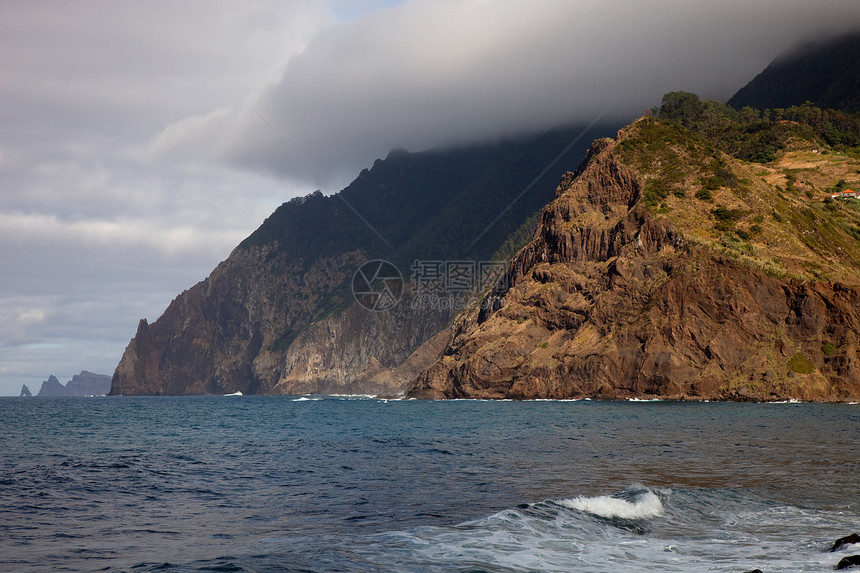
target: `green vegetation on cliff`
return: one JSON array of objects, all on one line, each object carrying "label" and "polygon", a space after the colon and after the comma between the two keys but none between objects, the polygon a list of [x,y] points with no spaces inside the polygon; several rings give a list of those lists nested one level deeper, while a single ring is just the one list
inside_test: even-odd
[{"label": "green vegetation on cliff", "polygon": [[693,94],[675,92],[665,95],[658,118],[646,118],[636,123],[629,137],[620,143],[620,156],[644,176],[643,202],[659,215],[669,217],[692,240],[774,276],[857,282],[860,259],[860,203],[856,200],[831,200],[830,195],[838,188],[860,189],[860,114],[849,115],[806,105],[784,111],[795,119],[764,120],[757,110],[737,111],[717,102],[700,99]]},{"label": "green vegetation on cliff", "polygon": [[775,159],[776,153],[790,147],[796,140],[814,143],[823,150],[857,153],[860,142],[860,113],[849,114],[843,111],[818,108],[809,103],[782,108],[760,110],[749,107],[745,107],[738,111],[729,106],[713,100],[703,100],[694,94],[683,92],[671,92],[665,96],[657,113],[659,118],[672,121],[700,135],[724,152],[737,158],[753,162],[766,163]]}]

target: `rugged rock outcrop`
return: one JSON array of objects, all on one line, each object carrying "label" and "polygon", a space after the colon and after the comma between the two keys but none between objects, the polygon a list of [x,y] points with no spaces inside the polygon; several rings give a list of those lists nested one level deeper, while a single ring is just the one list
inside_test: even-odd
[{"label": "rugged rock outcrop", "polygon": [[[292,274],[276,272],[282,262],[272,262],[264,248],[236,252],[206,279],[174,300],[156,324],[141,320],[137,331],[113,377],[113,394],[220,394],[240,391],[244,394],[359,393],[399,392],[407,378],[384,381],[374,378],[395,368],[446,325],[449,314],[436,312],[417,313],[404,303],[386,312],[374,312],[356,304],[348,304],[338,291],[367,257],[362,252],[346,253],[342,257],[320,260],[302,275],[300,267],[294,270],[304,280],[296,282]],[[333,298],[346,308],[318,318],[319,308]],[[426,367],[438,356],[438,352],[421,365]]]},{"label": "rugged rock outcrop", "polygon": [[[597,141],[577,174],[567,174],[543,213],[534,238],[512,261],[505,283],[476,308],[458,318],[443,356],[417,378],[408,395],[420,398],[606,398],[655,397],[687,399],[778,400],[855,400],[860,398],[860,363],[858,357],[860,298],[855,261],[857,240],[834,234],[852,252],[830,252],[786,220],[801,209],[812,220],[827,215],[821,203],[813,207],[806,197],[788,197],[747,165],[734,161],[679,127],[646,117],[621,131],[616,139]],[[810,279],[800,273],[826,260],[838,266],[841,283]],[[713,197],[693,198],[692,192],[713,178],[716,169],[723,184],[714,186]]]},{"label": "rugged rock outcrop", "polygon": [[108,375],[98,374],[84,370],[79,374],[73,375],[72,379],[66,383],[66,388],[69,393],[74,396],[102,396],[107,395],[110,390],[112,377]]},{"label": "rugged rock outcrop", "polygon": [[[572,128],[534,137],[454,150],[413,153],[398,150],[361,173],[351,185],[336,195],[325,197],[320,192],[285,203],[204,280],[178,296],[154,324],[142,319],[114,374],[111,394],[161,394],[384,393],[396,392],[437,357],[446,339],[433,337],[447,326],[454,313],[447,308],[411,305],[411,267],[415,261],[487,261],[522,223],[546,203],[558,174],[581,158],[583,149],[571,147],[571,142],[592,140],[595,133]],[[405,283],[402,302],[382,313],[369,310],[354,301],[350,282],[362,263],[383,258],[397,266]],[[556,175],[543,172],[558,159]]]},{"label": "rugged rock outcrop", "polygon": [[851,568],[856,566],[860,566],[860,555],[853,555],[842,558],[834,569],[841,570]]},{"label": "rugged rock outcrop", "polygon": [[[101,374],[97,374],[84,370],[79,374],[75,375],[64,385],[53,375],[43,382],[37,396],[42,397],[73,396],[101,396],[105,395],[109,392],[111,385],[111,376]],[[21,394],[23,397],[25,389],[29,393],[25,384]]]},{"label": "rugged rock outcrop", "polygon": [[240,391],[244,394],[266,393],[274,387],[280,376],[280,361],[273,357],[282,354],[300,329],[313,319],[320,306],[335,298],[334,304],[342,303],[335,291],[364,259],[362,252],[345,253],[335,258],[326,257],[304,269],[301,261],[290,261],[274,247],[252,247],[238,249],[205,280],[179,295],[154,325],[142,320],[113,376],[112,394],[220,394]]},{"label": "rugged rock outcrop", "polygon": [[836,540],[832,546],[829,551],[833,552],[837,551],[846,546],[849,545],[860,543],[860,534],[856,533],[851,534],[843,537]]},{"label": "rugged rock outcrop", "polygon": [[48,397],[69,396],[70,394],[66,388],[54,375],[50,375],[48,379],[42,382],[40,389],[37,395],[39,397]]},{"label": "rugged rock outcrop", "polygon": [[286,352],[282,360],[283,370],[275,387],[265,391],[280,394],[329,393],[391,394],[402,392],[404,384],[437,359],[447,340],[447,333],[443,332],[450,314],[431,310],[420,312],[407,305],[399,305],[386,312],[372,312],[358,305],[353,305],[340,316],[328,318],[303,331]]},{"label": "rugged rock outcrop", "polygon": [[28,387],[27,387],[26,384],[22,385],[22,389],[20,395],[20,397],[32,397],[32,394]]}]

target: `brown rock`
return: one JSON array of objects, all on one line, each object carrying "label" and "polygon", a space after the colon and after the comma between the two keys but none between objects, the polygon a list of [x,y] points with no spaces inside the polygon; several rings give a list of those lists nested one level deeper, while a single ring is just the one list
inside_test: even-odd
[{"label": "brown rock", "polygon": [[860,534],[854,533],[838,539],[834,543],[829,552],[834,552],[838,550],[847,545],[852,544],[860,543]]},{"label": "brown rock", "polygon": [[[484,299],[482,309],[462,318],[445,355],[419,376],[410,389],[409,396],[427,398],[620,398],[656,396],[673,399],[802,400],[847,400],[860,398],[860,373],[856,353],[856,333],[860,327],[860,290],[855,286],[812,281],[802,282],[770,276],[690,240],[669,218],[657,215],[641,201],[646,178],[622,160],[619,147],[627,135],[623,131],[617,140],[601,140],[594,145],[578,173],[565,175],[552,203],[543,210],[535,238],[511,261],[506,292]],[[841,340],[840,352],[825,361],[820,340]]]},{"label": "brown rock", "polygon": [[[363,263],[382,258],[397,264],[405,280],[404,292],[413,285],[408,271],[415,261],[490,261],[494,253],[506,246],[507,236],[548,200],[551,192],[545,167],[553,161],[571,162],[581,154],[570,146],[562,157],[556,153],[580,131],[572,128],[501,142],[416,153],[399,150],[365,170],[342,192],[326,197],[320,192],[288,201],[269,216],[258,229],[238,245],[208,278],[180,294],[155,322],[142,321],[113,375],[112,394],[151,394],[224,393],[263,394],[283,392],[395,393],[439,354],[423,344],[452,323],[454,310],[472,302],[467,295],[453,304],[450,299],[413,308],[406,292],[392,311],[369,312],[354,297],[356,273]],[[456,293],[484,286],[462,277]],[[395,298],[401,288],[393,285],[389,294]],[[484,208],[496,201],[501,209]],[[516,203],[516,209],[501,208]]]}]

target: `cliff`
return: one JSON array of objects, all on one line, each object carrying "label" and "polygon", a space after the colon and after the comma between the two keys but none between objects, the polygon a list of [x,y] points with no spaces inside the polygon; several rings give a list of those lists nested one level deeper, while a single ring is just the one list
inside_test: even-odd
[{"label": "cliff", "polygon": [[42,382],[40,389],[36,397],[48,397],[69,396],[70,394],[65,387],[54,375],[50,375],[48,379]]},{"label": "cliff", "polygon": [[[64,385],[53,375],[43,382],[37,396],[38,397],[77,396],[101,396],[105,395],[109,392],[111,384],[111,377],[107,375],[93,373],[84,370],[79,374],[75,375]],[[24,396],[24,390],[30,391],[24,386],[21,396]]]},{"label": "cliff", "polygon": [[858,336],[860,325],[860,217],[855,203],[823,201],[824,189],[842,177],[857,178],[858,159],[820,153],[816,142],[797,139],[773,162],[763,165],[737,160],[715,147],[711,141],[672,122],[646,117],[621,130],[616,138],[596,141],[579,170],[563,177],[552,202],[543,210],[534,239],[514,257],[504,280],[476,306],[458,317],[443,356],[417,378],[408,395],[419,398],[646,398],[760,400],[795,399],[844,401],[860,399]]},{"label": "cliff", "polygon": [[377,385],[372,382],[373,377],[400,364],[447,324],[448,314],[430,309],[422,314],[404,303],[387,312],[375,312],[350,302],[351,294],[339,292],[368,255],[358,251],[320,260],[306,270],[277,257],[271,258],[269,249],[253,247],[235,252],[204,281],[177,297],[154,325],[142,320],[113,377],[112,394],[221,394],[239,391],[246,394],[359,393],[400,391],[403,379]]},{"label": "cliff", "polygon": [[73,375],[72,379],[66,383],[66,389],[71,395],[78,396],[102,396],[107,395],[110,390],[111,384],[111,376],[102,374],[97,374],[84,370],[79,374]]},{"label": "cliff", "polygon": [[[433,337],[447,326],[455,313],[449,306],[412,304],[418,294],[413,268],[418,262],[489,261],[507,238],[551,198],[551,191],[564,165],[576,165],[595,133],[607,133],[605,126],[586,132],[574,127],[534,136],[454,149],[412,153],[397,150],[362,172],[347,188],[330,197],[318,192],[283,204],[204,280],[176,297],[155,323],[142,319],[113,376],[111,394],[162,394],[385,393],[394,393],[437,357],[443,343]],[[377,259],[389,261],[398,269],[401,285],[396,303],[382,313],[355,298],[353,280],[364,263]],[[365,303],[378,293],[370,292]]]}]

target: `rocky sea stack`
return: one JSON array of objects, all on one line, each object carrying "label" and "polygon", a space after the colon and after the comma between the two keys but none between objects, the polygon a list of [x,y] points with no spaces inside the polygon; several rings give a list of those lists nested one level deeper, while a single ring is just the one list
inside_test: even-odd
[{"label": "rocky sea stack", "polygon": [[[596,141],[578,171],[564,176],[552,202],[543,210],[535,237],[514,258],[503,284],[457,321],[444,355],[417,379],[408,396],[420,398],[654,398],[709,400],[805,400],[844,401],[860,399],[858,340],[860,329],[860,228],[856,203],[825,198],[825,190],[842,178],[857,178],[857,160],[820,153],[815,138],[801,132],[781,135],[786,147],[767,165],[742,160],[723,151],[727,147],[674,121],[646,117],[621,130],[616,138]],[[719,104],[706,104],[693,96],[675,95],[664,102],[661,116],[670,115],[667,104],[693,109],[700,119],[728,112]],[[759,143],[739,139],[735,148],[749,151]],[[776,121],[769,130],[785,129]]]},{"label": "rocky sea stack", "polygon": [[[48,379],[42,382],[37,397],[97,396],[107,395],[111,387],[111,376],[100,374],[96,374],[85,370],[73,376],[64,386],[54,375],[50,375]],[[31,396],[29,389],[24,385],[20,396]]]}]

